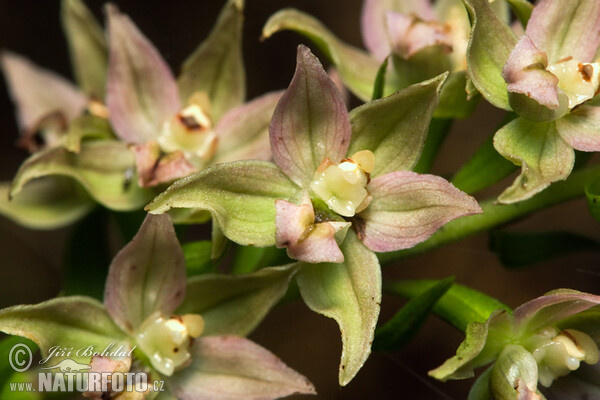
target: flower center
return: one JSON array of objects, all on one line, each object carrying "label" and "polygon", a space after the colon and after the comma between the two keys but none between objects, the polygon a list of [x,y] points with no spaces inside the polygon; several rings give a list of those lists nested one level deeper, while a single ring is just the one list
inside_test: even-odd
[{"label": "flower center", "polygon": [[545,387],[549,387],[556,378],[567,375],[570,372],[578,369],[582,361],[591,364],[597,363],[599,358],[599,352],[596,343],[585,333],[575,330],[570,329],[559,332],[553,328],[546,328],[538,335],[540,340],[537,347],[532,353],[538,364],[538,378],[540,383]]},{"label": "flower center", "polygon": [[141,349],[149,357],[153,367],[161,373],[167,376],[172,375],[175,369],[184,365],[190,360],[189,348],[194,338],[198,337],[202,332],[204,327],[204,321],[200,315],[190,314],[168,318],[156,313],[146,319],[146,320],[141,326],[136,335],[137,342]]},{"label": "flower center", "polygon": [[187,158],[191,160],[208,161],[214,154],[216,150],[217,138],[213,128],[212,121],[199,104],[191,104],[172,117],[172,118],[164,123],[162,132],[158,139],[158,143],[163,151],[168,153],[176,151],[183,151]]},{"label": "flower center", "polygon": [[549,71],[559,79],[558,86],[567,96],[569,101],[569,108],[572,108],[592,98],[597,94],[600,87],[599,77],[600,73],[600,63],[580,63],[571,57],[567,57],[553,64],[548,66],[547,70]]},{"label": "flower center", "polygon": [[350,218],[367,207],[371,200],[370,196],[366,189],[370,179],[368,174],[373,170],[374,164],[374,156],[372,152],[368,150],[364,150],[356,153],[349,158],[343,160],[338,164],[333,164],[329,159],[325,159],[317,170],[314,178],[310,185],[313,192],[327,204],[329,208],[338,214]]}]

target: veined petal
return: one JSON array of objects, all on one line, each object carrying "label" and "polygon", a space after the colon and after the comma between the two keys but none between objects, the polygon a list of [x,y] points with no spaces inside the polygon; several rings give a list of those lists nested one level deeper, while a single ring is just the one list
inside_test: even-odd
[{"label": "veined petal", "polygon": [[189,162],[181,151],[177,151],[161,156],[161,152],[157,142],[152,141],[142,144],[135,144],[131,146],[136,158],[136,166],[138,174],[138,184],[142,187],[151,187],[163,183],[168,183],[191,174],[197,169]]},{"label": "veined petal", "polygon": [[6,76],[11,96],[16,106],[19,125],[22,131],[28,131],[35,128],[44,118],[57,112],[68,122],[82,113],[87,104],[87,97],[72,84],[65,79],[50,71],[40,68],[24,58],[11,52],[4,52],[1,57],[3,70]]},{"label": "veined petal", "polygon": [[481,209],[474,198],[457,189],[443,178],[431,175],[423,175],[408,171],[400,171],[387,174],[374,179],[367,188],[373,199],[367,209],[358,215],[364,221],[364,225],[358,227],[359,235],[367,247],[376,252],[385,252],[409,248],[425,240],[444,224],[458,217],[481,213]]},{"label": "veined petal", "polygon": [[117,255],[111,263],[105,287],[104,301],[107,311],[122,330],[131,334],[148,317],[158,311],[163,315],[170,315],[182,303],[186,292],[186,278],[184,254],[178,241],[172,224],[168,215],[148,215],[134,238]]},{"label": "veined petal", "polygon": [[431,4],[430,0],[405,0],[401,1],[389,0],[365,0],[361,15],[361,29],[364,45],[380,62],[391,53],[389,37],[386,22],[386,13],[391,11],[396,13],[413,14],[424,20],[431,20],[435,18],[435,14]]},{"label": "veined petal", "polygon": [[295,393],[302,394],[316,394],[315,390],[312,384],[304,377],[287,366],[273,354],[248,339],[232,336],[216,336],[212,337],[201,337],[196,340],[192,349],[192,364],[174,374],[168,381],[168,385],[179,400],[187,400],[206,399],[217,400],[269,400],[287,396]]},{"label": "veined petal", "polygon": [[570,56],[581,62],[592,62],[600,43],[600,2],[587,0],[571,1],[541,0],[534,7],[526,29],[526,35],[530,37],[538,48],[546,53],[551,64],[563,58]]},{"label": "veined petal", "polygon": [[567,178],[573,168],[574,160],[574,153],[573,148],[561,138],[557,132],[555,122],[533,122],[520,117],[501,128],[494,136],[494,146],[501,155],[522,168],[521,174],[508,189],[499,196],[498,200],[503,203],[511,203],[527,199],[546,188],[550,183]]},{"label": "veined petal", "polygon": [[409,59],[418,52],[423,49],[432,46],[439,45],[449,53],[452,49],[452,42],[449,36],[449,29],[436,21],[428,21],[422,20],[416,16],[392,12],[388,12],[386,16],[389,38],[392,46],[392,50],[405,59]]},{"label": "veined petal", "polygon": [[269,137],[269,126],[275,108],[283,92],[278,91],[263,95],[245,104],[232,109],[226,113],[216,126],[215,130],[218,140],[218,146],[213,163],[220,163],[241,160],[253,159],[258,160],[269,160],[271,156]]},{"label": "veined petal", "polygon": [[110,120],[116,132],[124,141],[138,143],[153,139],[159,136],[163,123],[179,110],[181,106],[176,82],[168,66],[155,48],[126,15],[120,13],[114,5],[107,6],[109,47],[109,65],[106,102],[110,113]]},{"label": "veined petal", "polygon": [[560,136],[570,145],[577,150],[584,151],[600,151],[600,107],[594,107],[585,105],[581,105],[563,117],[556,121],[556,128]]},{"label": "veined petal", "polygon": [[521,345],[506,345],[492,368],[489,385],[490,385],[490,391],[494,399],[537,400],[543,400],[543,397],[537,393],[538,373],[538,368],[536,360],[532,354]]},{"label": "veined petal", "polygon": [[537,48],[532,40],[527,36],[523,36],[519,41],[511,53],[502,71],[502,75],[508,85],[506,89],[510,92],[522,94],[553,110],[559,108],[558,87],[558,77],[545,69],[548,65],[548,60],[546,54]]},{"label": "veined petal", "polygon": [[300,45],[298,49],[296,70],[292,81],[276,107],[270,127],[270,139],[274,161],[290,179],[299,185],[307,187],[319,165],[327,158],[336,164],[346,155],[350,140],[351,130],[348,113],[342,96],[327,75],[319,61],[306,46]]},{"label": "veined petal", "polygon": [[[315,223],[315,213],[310,199],[306,191],[300,206],[282,199],[275,202],[276,212],[276,245],[280,248],[286,248],[288,254],[291,258],[310,263],[316,263],[327,262],[340,263],[344,261],[344,257],[335,239],[336,229],[329,222]],[[345,222],[346,227],[350,224]]]}]

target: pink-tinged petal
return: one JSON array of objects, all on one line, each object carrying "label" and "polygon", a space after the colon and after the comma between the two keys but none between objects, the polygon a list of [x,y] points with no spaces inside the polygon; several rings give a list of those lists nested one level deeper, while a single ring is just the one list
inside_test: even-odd
[{"label": "pink-tinged petal", "polygon": [[538,49],[529,37],[523,36],[519,41],[511,53],[502,71],[502,75],[508,85],[506,89],[510,92],[523,94],[533,99],[542,105],[554,110],[559,109],[558,86],[558,78],[547,70],[548,62],[546,54]]},{"label": "pink-tinged petal", "polygon": [[274,355],[267,350],[247,339],[233,336],[216,336],[214,337],[202,337],[196,340],[192,349],[192,364],[174,374],[168,381],[168,385],[177,398],[184,400],[267,400],[279,398],[295,394],[316,394],[314,387],[306,378],[290,368]]},{"label": "pink-tinged petal", "polygon": [[530,301],[522,305],[515,310],[513,315],[516,324],[524,330],[531,332],[550,326],[554,325],[567,318],[576,314],[584,311],[600,304],[600,296],[585,293],[573,290],[563,289],[559,289]]},{"label": "pink-tinged petal", "polygon": [[[313,263],[329,262],[340,263],[344,261],[344,256],[335,239],[336,228],[329,222],[315,223],[315,214],[308,194],[305,191],[302,203],[298,205],[284,200],[275,201],[276,213],[276,247],[281,248],[286,248],[288,254],[291,258],[306,262]],[[338,228],[342,229],[350,225],[346,223]]]},{"label": "pink-tinged petal", "polygon": [[459,190],[442,178],[431,175],[423,175],[408,171],[400,171],[386,174],[376,178],[368,185],[367,189],[373,198],[367,209],[358,215],[365,223],[358,227],[359,236],[368,248],[377,252],[385,252],[409,248],[425,240],[444,224],[458,217],[481,213],[481,208],[475,199]]},{"label": "pink-tinged petal", "polygon": [[404,0],[400,1],[390,0],[365,0],[362,11],[361,18],[361,28],[363,40],[366,47],[379,61],[383,61],[391,52],[388,33],[386,25],[386,13],[390,11],[407,14],[414,14],[424,20],[431,20],[435,19],[435,13],[431,5],[430,0]]},{"label": "pink-tinged petal", "polygon": [[43,120],[52,115],[59,114],[68,122],[82,113],[87,105],[87,97],[72,84],[65,79],[50,71],[40,68],[21,56],[8,52],[4,52],[1,57],[2,67],[6,77],[11,96],[16,106],[19,125],[21,130],[25,132],[35,129]]},{"label": "pink-tinged petal", "polygon": [[342,96],[327,75],[319,61],[306,46],[298,46],[296,70],[292,81],[276,107],[270,127],[270,140],[274,161],[290,179],[301,186],[306,187],[325,158],[329,158],[333,162],[339,162],[346,154],[350,142],[351,128],[348,113]]},{"label": "pink-tinged petal", "polygon": [[154,140],[143,144],[135,144],[131,146],[136,158],[136,166],[138,173],[138,184],[142,187],[150,187],[164,183],[168,183],[196,172],[196,168],[190,163],[182,152],[178,151],[162,156],[159,146]]},{"label": "pink-tinged petal", "polygon": [[594,107],[583,105],[578,107],[568,114],[556,121],[556,128],[559,134],[569,145],[578,150],[590,152],[593,151],[600,151],[600,107]]},{"label": "pink-tinged petal", "polygon": [[452,43],[448,26],[439,23],[435,21],[425,21],[414,15],[402,14],[394,12],[388,12],[386,16],[389,38],[393,50],[403,58],[408,59],[424,48],[438,45],[448,52],[452,51]]},{"label": "pink-tinged petal", "polygon": [[215,128],[218,139],[218,146],[213,163],[220,163],[241,160],[267,160],[271,159],[271,154],[269,138],[269,126],[275,108],[283,92],[278,91],[266,94],[238,107],[232,109],[224,115]]},{"label": "pink-tinged petal", "polygon": [[532,39],[536,46],[547,54],[551,64],[563,58],[570,56],[581,62],[588,62],[592,61],[600,44],[600,2],[593,0],[566,1],[550,0],[540,0],[534,8],[526,28],[526,35]]},{"label": "pink-tinged petal", "polygon": [[139,231],[129,244],[122,249],[113,260],[110,267],[105,288],[104,303],[108,312],[118,326],[126,332],[132,333],[147,317],[156,312],[160,312],[166,315],[171,314],[182,302],[185,296],[186,282],[185,262],[183,252],[176,236],[172,223],[167,215],[154,216],[148,214]]},{"label": "pink-tinged petal", "polygon": [[347,108],[350,104],[350,93],[343,80],[338,70],[333,67],[329,67],[327,71],[329,77],[335,85],[340,93],[341,93]]},{"label": "pink-tinged petal", "polygon": [[114,5],[107,6],[109,47],[109,65],[106,102],[110,113],[110,120],[116,132],[126,142],[141,143],[159,136],[163,122],[172,117],[181,107],[177,85],[169,68],[156,49],[126,15],[120,13]]},{"label": "pink-tinged petal", "polygon": [[[130,371],[132,359],[128,357],[120,361],[111,359],[112,358],[101,356],[93,356],[90,363],[91,370],[85,371],[89,373],[107,373],[111,374],[116,372],[125,373]],[[82,396],[94,400],[104,400],[106,397],[104,392],[94,392],[89,391],[82,393]],[[91,376],[88,376],[88,388],[98,384],[97,383],[93,384],[94,380]],[[101,387],[107,383],[102,383],[108,376],[101,376],[101,385],[95,387]],[[129,351],[129,349],[125,349],[125,351]]]}]

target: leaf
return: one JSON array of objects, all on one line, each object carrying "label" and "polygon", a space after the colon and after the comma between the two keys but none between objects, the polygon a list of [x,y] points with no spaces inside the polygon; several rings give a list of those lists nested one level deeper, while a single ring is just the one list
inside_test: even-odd
[{"label": "leaf", "polygon": [[334,163],[340,162],[347,152],[351,134],[350,122],[343,97],[329,77],[318,60],[305,45],[298,46],[296,68],[293,79],[275,109],[269,130],[271,147],[274,161],[288,177],[298,185],[306,187],[313,178],[318,168],[327,157]]},{"label": "leaf", "polygon": [[345,262],[340,264],[302,264],[297,280],[302,298],[310,309],[336,321],[340,327],[343,345],[339,373],[339,382],[341,386],[347,385],[355,376],[369,356],[380,308],[381,296],[381,273],[379,264],[375,255],[361,244],[353,232],[349,231],[342,245],[342,250],[345,256]]},{"label": "leaf", "polygon": [[373,345],[373,350],[394,350],[403,346],[411,340],[421,327],[438,300],[452,287],[454,280],[452,277],[440,281],[428,290],[416,296],[412,299],[403,307],[388,321],[382,326],[376,330]]},{"label": "leaf", "polygon": [[77,117],[73,120],[63,138],[63,146],[72,152],[79,153],[81,149],[81,142],[87,140],[99,140],[104,139],[106,140],[115,139],[114,133],[112,132],[109,121],[107,119],[88,114],[84,114]]},{"label": "leaf", "polygon": [[217,272],[217,268],[213,265],[211,257],[212,242],[205,240],[185,243],[182,246],[185,259],[185,264],[188,277],[189,276],[193,276]]},{"label": "leaf", "polygon": [[223,116],[214,129],[219,142],[212,164],[248,159],[261,160],[270,160],[272,157],[269,140],[269,126],[276,106],[283,92],[278,91],[263,95],[245,104],[232,109]]},{"label": "leaf", "polygon": [[585,194],[588,202],[589,210],[590,214],[598,221],[600,221],[600,179],[596,179],[589,182],[585,187]]},{"label": "leaf", "polygon": [[241,244],[260,246],[271,246],[275,244],[275,199],[290,198],[298,189],[274,164],[262,161],[241,161],[227,164],[219,164],[179,180],[158,196],[147,206],[147,210],[154,214],[164,213],[172,208],[186,208],[208,210],[227,238]]},{"label": "leaf", "polygon": [[9,382],[14,382],[15,380],[21,373],[15,371],[10,363],[14,363],[19,368],[23,368],[28,364],[27,350],[21,346],[26,346],[32,355],[37,351],[37,347],[33,341],[19,336],[8,336],[0,341],[0,359],[4,360],[3,364],[0,367],[0,391]]},{"label": "leaf", "polygon": [[492,231],[490,238],[490,249],[499,255],[500,260],[504,266],[512,268],[518,268],[527,266],[565,255],[584,251],[600,251],[600,243],[587,237],[573,233],[567,232],[551,232],[525,233],[501,231]]},{"label": "leaf", "polygon": [[510,53],[516,44],[516,39],[510,28],[497,17],[491,8],[487,0],[464,0],[472,20],[472,30],[467,52],[468,71],[471,81],[484,98],[497,107],[507,110],[511,109],[508,100],[507,86],[501,74],[503,67]]},{"label": "leaf", "polygon": [[370,176],[374,177],[398,170],[409,170],[416,164],[424,144],[432,113],[437,105],[442,84],[447,75],[441,75],[431,80],[411,86],[380,100],[372,101],[353,110],[350,115],[350,119],[352,126],[352,139],[348,154],[367,149],[372,151],[375,156],[375,166]]},{"label": "leaf", "polygon": [[22,164],[14,179],[10,195],[15,198],[33,179],[49,176],[68,177],[73,179],[82,185],[94,200],[110,209],[122,211],[140,208],[151,198],[152,192],[137,186],[135,176],[132,171],[134,165],[134,156],[124,143],[116,141],[103,141],[84,142],[79,154],[72,153],[62,147],[51,148],[40,152],[33,155]]},{"label": "leaf", "polygon": [[132,143],[143,143],[158,137],[165,122],[180,110],[181,104],[176,82],[168,66],[152,43],[143,35],[131,20],[110,3],[106,8],[108,18],[109,62],[106,102],[110,116],[110,121],[120,139]]},{"label": "leaf", "polygon": [[[85,297],[73,296],[53,299],[36,305],[22,305],[6,308],[0,311],[0,331],[13,335],[22,336],[32,340],[40,347],[43,357],[48,357],[50,347],[57,346],[71,348],[75,350],[68,358],[78,362],[89,363],[91,356],[76,356],[76,351],[93,345],[96,351],[102,351],[111,343],[115,343],[117,348],[125,338],[123,333],[114,324],[102,304],[95,300]],[[64,358],[57,355],[48,360],[49,365],[54,365]]]},{"label": "leaf", "polygon": [[532,4],[526,0],[507,0],[507,2],[518,19],[523,27],[526,27],[529,19],[534,8]]},{"label": "leaf", "polygon": [[364,244],[373,251],[380,252],[394,251],[412,247],[425,240],[446,223],[457,218],[482,213],[482,209],[474,198],[458,190],[445,180],[439,176],[418,174],[410,171],[398,171],[379,176],[370,182],[367,188],[373,199],[368,208],[360,213],[357,229]]},{"label": "leaf", "polygon": [[192,351],[192,364],[173,375],[168,381],[168,385],[176,396],[182,400],[208,399],[231,400],[269,400],[287,396],[295,393],[302,394],[316,394],[315,390],[312,384],[304,377],[291,369],[269,351],[246,339],[232,336],[222,336],[218,337],[202,337],[196,340]]},{"label": "leaf", "polygon": [[[485,322],[495,310],[501,310],[511,312],[510,308],[499,301],[474,289],[461,285],[455,283],[437,302],[433,308],[433,312],[462,332],[464,333],[469,323],[474,322]],[[431,290],[434,286],[440,282],[436,280],[408,280],[393,282],[385,285],[385,291],[394,294],[410,299],[417,297]]]},{"label": "leaf", "polygon": [[515,165],[500,155],[493,146],[493,136],[490,136],[476,151],[471,157],[454,175],[451,181],[453,185],[464,192],[472,194],[484,189],[498,182],[510,174],[516,169]]},{"label": "leaf", "polygon": [[185,258],[168,215],[148,215],[144,221],[137,235],[115,257],[110,266],[105,288],[104,301],[107,310],[117,325],[126,332],[133,333],[144,321],[148,317],[156,312],[166,315],[172,314],[183,301],[186,294]]},{"label": "leaf", "polygon": [[66,226],[83,217],[94,207],[94,203],[78,184],[62,177],[45,177],[31,182],[19,193],[9,200],[9,195],[12,185],[9,181],[0,183],[0,214],[23,226],[33,229],[56,229]]},{"label": "leaf", "polygon": [[181,94],[181,98],[185,103],[195,92],[203,92],[207,94],[211,102],[212,119],[218,122],[226,112],[244,102],[246,94],[244,65],[242,55],[242,31],[244,0],[229,0],[222,10],[217,21],[210,34],[184,63],[177,83]]},{"label": "leaf", "polygon": [[79,85],[85,93],[100,101],[104,100],[108,60],[108,49],[102,28],[90,11],[81,0],[62,0],[61,18],[69,46],[71,61]]},{"label": "leaf", "polygon": [[264,268],[251,274],[239,275],[228,275],[206,274],[190,278],[187,287],[187,298],[178,310],[179,314],[200,314],[204,318],[205,328],[203,335],[208,336],[230,334],[244,336],[250,333],[262,320],[270,310],[285,294],[292,278],[298,270],[297,264],[291,264],[286,266]]},{"label": "leaf", "polygon": [[370,100],[377,100],[382,98],[384,93],[385,84],[386,76],[388,68],[389,60],[389,56],[384,59],[384,60],[381,64],[377,72],[373,89],[373,93]]},{"label": "leaf", "polygon": [[319,21],[309,15],[294,9],[283,9],[272,15],[263,28],[262,38],[270,38],[274,33],[284,30],[292,30],[304,36],[313,42],[331,63],[335,65],[342,80],[357,97],[364,101],[368,101],[371,97],[375,79],[379,66],[379,62],[361,50],[344,43],[336,37]]}]

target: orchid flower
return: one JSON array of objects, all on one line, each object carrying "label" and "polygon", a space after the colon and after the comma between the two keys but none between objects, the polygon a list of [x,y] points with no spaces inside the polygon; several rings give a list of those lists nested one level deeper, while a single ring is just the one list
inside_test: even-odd
[{"label": "orchid flower", "polygon": [[[550,398],[585,398],[598,393],[598,388],[591,385],[573,385],[568,381],[576,378],[574,371],[585,365],[597,365],[599,360],[598,311],[600,304],[600,297],[572,290],[559,289],[530,301],[517,308],[511,315],[505,311],[496,311],[485,323],[474,322],[467,327],[466,339],[457,350],[457,354],[435,370],[431,371],[430,375],[440,380],[472,378],[474,369],[493,363],[478,379],[471,391],[469,399],[521,400],[525,399],[538,400],[545,399],[543,392]],[[555,380],[558,391],[553,390]],[[553,397],[560,392],[564,396]]]},{"label": "orchid flower", "polygon": [[468,52],[470,78],[485,98],[497,107],[517,113],[518,117],[499,130],[494,136],[494,146],[500,154],[522,168],[521,175],[499,196],[499,202],[510,203],[530,198],[553,182],[566,179],[572,170],[575,159],[574,149],[587,152],[600,150],[600,110],[595,103],[600,89],[598,55],[600,40],[600,4],[594,1],[586,2],[547,0],[538,1],[526,26],[525,33],[520,39],[492,13],[486,1],[468,0],[467,3],[474,22]]},{"label": "orchid flower", "polygon": [[[44,358],[51,358],[53,365],[66,357],[49,351],[54,346],[76,349],[66,358],[91,365],[93,372],[148,372],[152,380],[164,380],[167,392],[178,399],[273,399],[296,393],[314,394],[314,388],[304,377],[289,368],[270,352],[240,335],[248,334],[284,294],[298,267],[292,265],[268,268],[245,276],[202,275],[186,280],[184,255],[168,216],[148,216],[132,241],[118,253],[111,264],[105,287],[104,305],[88,297],[61,297],[35,305],[14,306],[0,311],[0,330],[6,333],[24,336],[38,343]],[[93,345],[99,354],[105,348],[124,350],[114,356],[100,355],[92,356],[75,350]],[[125,393],[109,393],[87,392],[86,396],[94,399],[127,398]]]},{"label": "orchid flower", "polygon": [[292,81],[276,107],[270,127],[270,138],[274,162],[244,161],[217,165],[176,182],[146,207],[151,213],[160,214],[176,208],[208,210],[214,222],[227,238],[243,245],[286,247],[289,256],[303,262],[298,277],[298,283],[303,299],[311,309],[336,320],[342,332],[343,348],[339,379],[341,385],[346,385],[355,375],[368,357],[381,299],[381,271],[374,251],[390,251],[410,247],[424,240],[445,223],[458,217],[482,212],[476,201],[440,177],[417,174],[409,171],[417,160],[425,139],[430,116],[435,108],[444,76],[412,86],[386,98],[363,105],[348,114],[343,98],[317,58],[302,44],[298,49],[296,70]]}]

